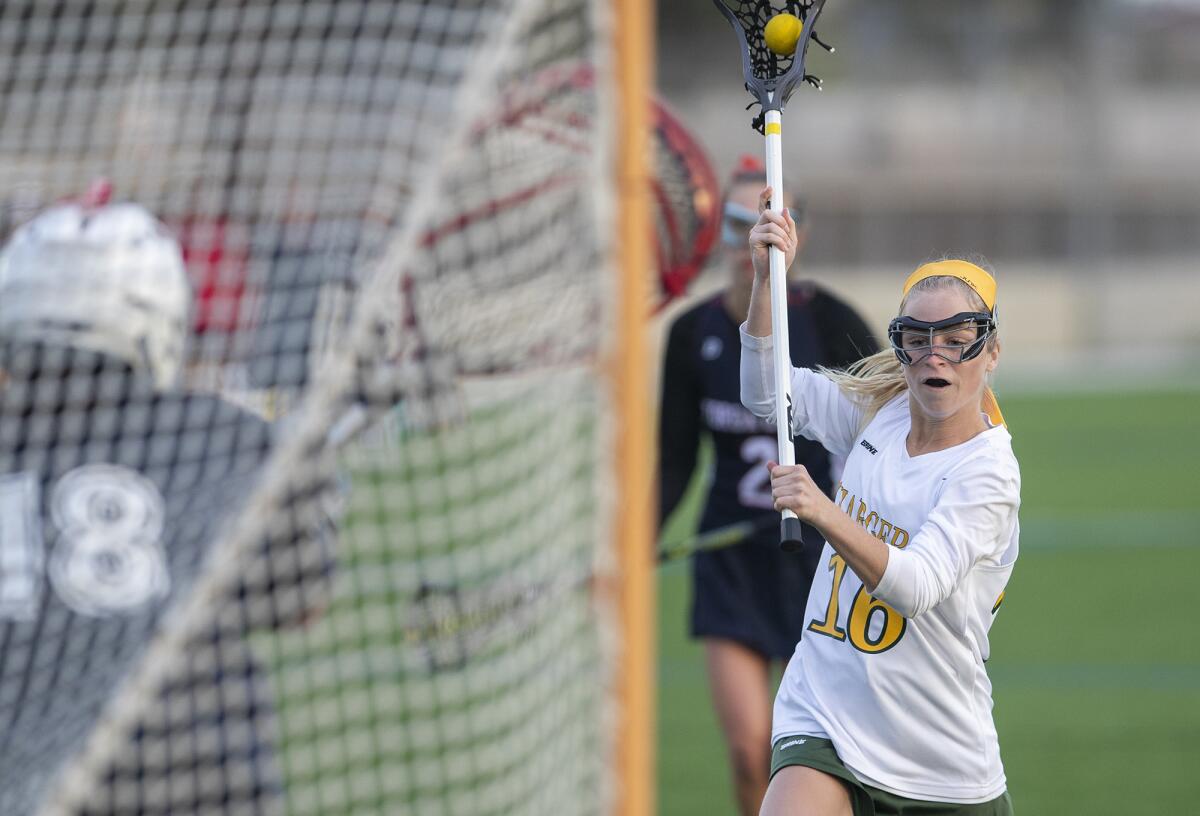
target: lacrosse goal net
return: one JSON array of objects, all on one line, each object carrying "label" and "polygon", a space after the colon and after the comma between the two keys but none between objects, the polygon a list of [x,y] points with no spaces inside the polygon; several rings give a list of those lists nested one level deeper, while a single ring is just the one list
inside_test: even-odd
[{"label": "lacrosse goal net", "polygon": [[[650,303],[653,293],[625,291],[617,269],[615,10],[602,0],[217,0],[201,3],[140,0],[11,0],[0,7],[0,232],[5,238],[40,211],[108,178],[115,199],[144,205],[179,239],[192,289],[191,324],[177,393],[140,388],[121,367],[8,356],[0,393],[20,403],[0,435],[0,602],[0,632],[0,812],[7,814],[227,813],[396,814],[603,813],[614,807],[621,613],[602,588],[618,578],[617,359],[622,296]],[[88,565],[51,570],[69,543],[92,554]],[[90,580],[111,582],[107,606],[84,603]],[[150,561],[163,573],[150,590],[129,575]],[[135,532],[137,564],[122,560]]]}]

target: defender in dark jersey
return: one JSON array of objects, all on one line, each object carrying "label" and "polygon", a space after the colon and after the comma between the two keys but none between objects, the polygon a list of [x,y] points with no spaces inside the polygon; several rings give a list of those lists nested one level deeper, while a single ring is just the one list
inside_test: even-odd
[{"label": "defender in dark jersey", "polygon": [[[56,207],[20,230],[0,255],[0,802],[0,814],[31,814],[55,794],[60,774],[78,757],[115,692],[138,668],[166,613],[187,600],[209,567],[214,547],[251,495],[274,442],[267,422],[214,396],[176,391],[189,296],[177,245],[144,209],[116,205],[97,209]],[[110,769],[81,812],[89,814],[254,814],[276,812],[282,807],[282,786],[273,746],[274,715],[264,672],[245,638],[253,630],[292,625],[325,602],[332,565],[332,542],[317,506],[330,482],[328,472],[317,469],[295,492],[295,507],[238,569],[240,579],[170,667],[154,698],[139,702],[137,724],[103,752]]]},{"label": "defender in dark jersey", "polygon": [[[711,437],[715,463],[699,529],[709,531],[748,521],[763,520],[761,533],[740,545],[694,555],[691,634],[704,641],[712,699],[727,742],[741,813],[756,814],[767,786],[770,762],[771,692],[769,688],[770,663],[790,658],[802,633],[807,598],[820,548],[807,546],[800,554],[785,554],[778,547],[778,515],[774,510],[766,463],[777,457],[776,431],[741,405],[739,378],[740,344],[738,327],[746,312],[754,276],[746,237],[757,218],[757,199],[766,178],[760,162],[744,156],[735,171],[726,194],[722,260],[729,270],[731,282],[723,291],[679,316],[671,326],[663,370],[660,433],[660,518],[665,520],[680,501],[694,470],[701,436]],[[813,283],[795,283],[788,288],[791,361],[798,366],[843,366],[879,349],[864,321],[849,306]],[[830,455],[817,444],[796,438],[796,463],[805,465],[823,490],[831,489]],[[793,206],[802,245],[806,232],[801,209]],[[820,534],[805,528],[806,540],[818,540]]]}]

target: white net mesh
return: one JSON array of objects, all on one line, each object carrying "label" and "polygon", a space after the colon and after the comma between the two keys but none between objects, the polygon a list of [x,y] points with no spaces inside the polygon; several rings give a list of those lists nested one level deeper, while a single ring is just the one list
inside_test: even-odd
[{"label": "white net mesh", "polygon": [[[193,301],[180,386],[165,386],[159,359],[179,352],[140,329],[171,282],[143,252],[153,228],[96,226],[109,209],[88,201],[69,229],[121,246],[100,250],[80,237],[33,241],[33,252],[0,258],[0,299],[14,292],[46,309],[0,313],[0,814],[294,813],[298,814],[591,813],[606,809],[612,793],[609,615],[591,588],[609,562],[611,406],[603,365],[613,329],[615,286],[608,258],[606,88],[595,80],[607,52],[594,0],[179,0],[12,0],[0,5],[0,231],[4,236],[54,202],[79,195],[97,176],[111,179],[115,199],[144,205],[179,238]],[[109,299],[63,298],[96,268]],[[128,281],[161,273],[162,288],[140,297]]]}]

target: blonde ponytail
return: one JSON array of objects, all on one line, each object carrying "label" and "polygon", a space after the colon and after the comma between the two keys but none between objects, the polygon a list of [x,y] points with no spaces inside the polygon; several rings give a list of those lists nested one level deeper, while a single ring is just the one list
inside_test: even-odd
[{"label": "blonde ponytail", "polygon": [[864,408],[864,415],[860,428],[865,427],[882,407],[899,395],[908,391],[902,367],[893,350],[889,347],[854,363],[843,370],[838,370],[821,367],[817,370],[837,385],[841,391]]}]

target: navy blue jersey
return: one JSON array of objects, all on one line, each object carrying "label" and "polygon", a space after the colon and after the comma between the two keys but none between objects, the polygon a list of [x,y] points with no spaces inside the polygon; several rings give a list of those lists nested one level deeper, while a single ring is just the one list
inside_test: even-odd
[{"label": "navy blue jersey", "polygon": [[[700,523],[701,532],[778,514],[774,512],[766,463],[778,458],[775,428],[751,414],[740,402],[740,320],[734,320],[719,294],[682,314],[671,327],[664,364],[660,432],[660,518],[665,519],[679,502],[693,473],[702,434],[711,437],[716,460]],[[800,555],[786,555],[778,549],[779,525],[767,520],[752,541],[724,550],[700,553],[694,558],[693,635],[730,637],[769,655],[782,657],[791,653],[803,628],[803,612],[819,546],[806,546]],[[799,284],[789,290],[789,336],[792,365],[842,367],[878,350],[879,346],[861,318],[845,304],[813,284]],[[830,457],[820,445],[800,437],[795,439],[796,462],[805,466],[822,490],[830,490]],[[818,533],[805,527],[806,540],[820,541]]]},{"label": "navy blue jersey", "polygon": [[[53,791],[55,778],[78,754],[119,685],[134,672],[166,609],[188,597],[203,572],[213,545],[253,491],[273,443],[269,425],[260,418],[211,395],[154,392],[151,384],[104,357],[76,351],[37,348],[5,351],[0,406],[0,814],[29,814]],[[84,813],[124,813],[112,794],[155,788],[172,778],[174,794],[139,813],[257,812],[279,795],[280,786],[271,749],[272,714],[264,675],[244,637],[255,628],[283,625],[303,613],[296,606],[321,604],[332,552],[312,531],[293,529],[280,534],[248,559],[242,585],[231,591],[230,603],[213,610],[213,622],[177,661],[124,747],[115,750],[106,790],[96,790]],[[234,609],[236,624],[216,619]],[[261,566],[266,561],[287,565],[279,570]]]}]

